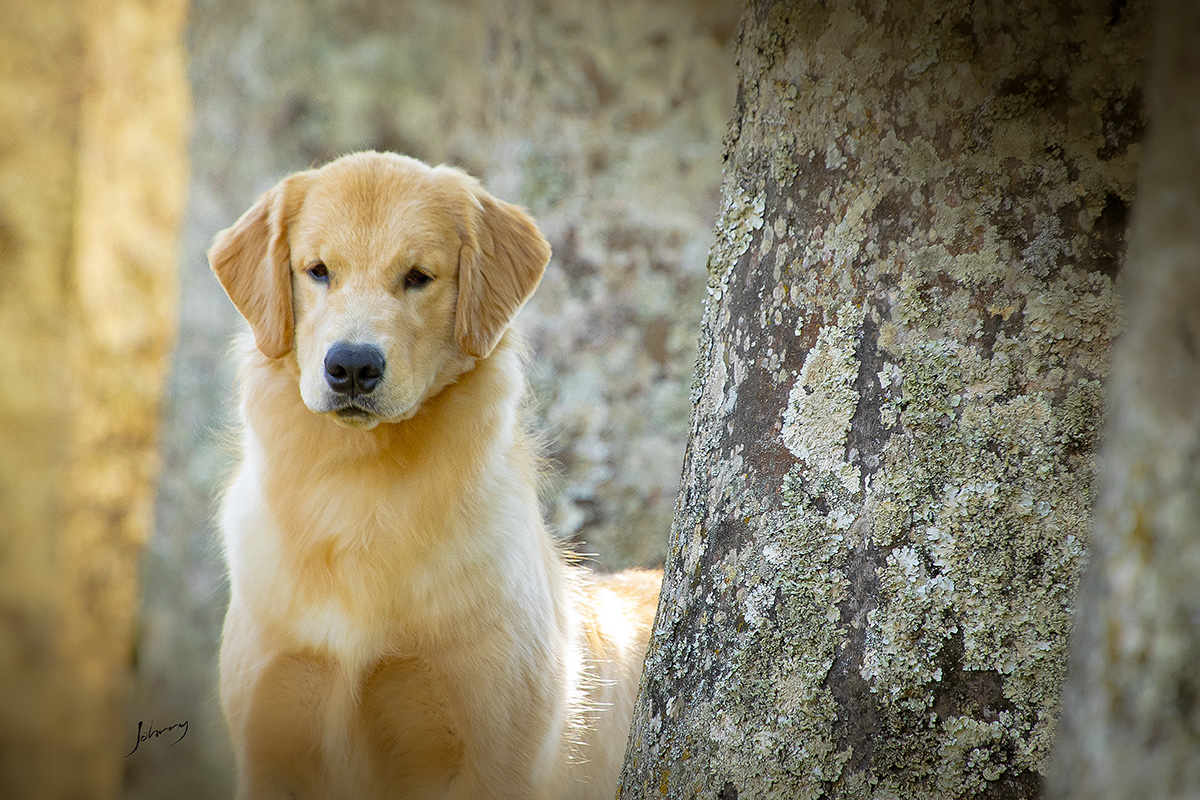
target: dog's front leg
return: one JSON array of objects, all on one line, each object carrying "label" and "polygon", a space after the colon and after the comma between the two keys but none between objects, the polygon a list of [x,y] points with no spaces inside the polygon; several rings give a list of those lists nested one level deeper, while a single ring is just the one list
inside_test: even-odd
[{"label": "dog's front leg", "polygon": [[481,659],[479,650],[463,653],[451,660],[446,672],[456,696],[456,710],[465,745],[461,767],[450,784],[449,800],[552,800],[551,787],[556,766],[562,755],[561,739],[565,704],[558,701],[554,690],[556,669],[549,663],[536,665],[530,662],[528,653],[506,651],[501,658]]}]

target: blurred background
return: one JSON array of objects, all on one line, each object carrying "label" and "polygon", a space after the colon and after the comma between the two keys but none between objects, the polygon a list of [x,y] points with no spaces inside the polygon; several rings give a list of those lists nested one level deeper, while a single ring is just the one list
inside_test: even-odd
[{"label": "blurred background", "polygon": [[[662,562],[692,407],[689,394],[705,281],[705,260],[719,198],[723,139],[733,110],[736,74],[732,55],[741,5],[731,0],[494,0],[260,0],[45,0],[0,0],[0,342],[0,571],[0,797],[216,798],[230,793],[231,765],[216,695],[215,661],[227,590],[212,516],[232,455],[220,442],[234,422],[228,344],[241,322],[210,273],[203,253],[214,236],[283,175],[359,149],[391,150],[467,169],[499,196],[530,208],[555,250],[546,278],[519,320],[533,347],[536,422],[548,435],[557,469],[545,511],[554,528],[606,570]],[[176,746],[173,733],[135,745],[138,726],[162,728],[187,720],[189,732]]]}]

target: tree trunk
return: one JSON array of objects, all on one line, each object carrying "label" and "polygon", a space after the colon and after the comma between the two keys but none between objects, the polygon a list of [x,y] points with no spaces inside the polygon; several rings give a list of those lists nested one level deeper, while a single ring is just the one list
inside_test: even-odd
[{"label": "tree trunk", "polygon": [[1022,798],[1039,796],[1058,714],[1075,593],[1090,524],[1094,448],[1110,346],[1123,321],[1114,282],[1120,266],[1142,130],[1141,87],[1146,25],[1143,3],[1081,4],[1073,12],[1056,2],[805,4],[751,0],[741,22],[739,106],[729,136],[723,210],[710,260],[710,288],[693,399],[696,404],[659,610],[622,777],[621,798],[771,797]]},{"label": "tree trunk", "polygon": [[177,234],[184,199],[187,99],[184,81],[182,39],[186,5],[182,0],[29,3],[12,0],[0,4],[0,36],[5,56],[0,92],[0,176],[0,436],[0,626],[0,796],[16,798],[113,798],[119,792],[124,754],[134,740],[121,712],[130,674],[139,549],[149,532],[157,466],[157,418],[174,329]]},{"label": "tree trunk", "polygon": [[1109,392],[1110,412],[1102,455],[1095,529],[1089,569],[1081,591],[1071,676],[1064,698],[1064,720],[1050,785],[1054,796],[1086,799],[1200,796],[1200,521],[1200,163],[1200,6],[1191,0],[1163,0],[1156,8],[1154,45],[1148,97],[1149,132],[1134,211],[1126,283],[1130,325],[1115,353]]}]

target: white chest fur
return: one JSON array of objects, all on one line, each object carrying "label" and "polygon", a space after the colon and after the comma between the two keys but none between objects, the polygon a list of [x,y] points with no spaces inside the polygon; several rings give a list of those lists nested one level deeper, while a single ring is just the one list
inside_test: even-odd
[{"label": "white chest fur", "polygon": [[[353,585],[353,580],[341,574],[337,563],[326,562],[318,580],[304,580],[293,541],[289,541],[274,512],[264,506],[254,448],[247,448],[247,457],[239,474],[230,487],[223,503],[221,521],[234,601],[248,604],[261,622],[272,627],[291,648],[328,653],[343,663],[362,665],[371,658],[371,642],[378,639],[375,622],[387,614],[385,609],[373,608],[367,587]],[[314,537],[313,548],[328,544],[326,537]],[[319,555],[308,560],[317,564],[322,560]]]}]

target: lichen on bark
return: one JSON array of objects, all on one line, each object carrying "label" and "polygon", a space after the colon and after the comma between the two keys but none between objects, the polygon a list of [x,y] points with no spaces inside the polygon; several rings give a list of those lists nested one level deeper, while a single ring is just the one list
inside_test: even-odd
[{"label": "lichen on bark", "polygon": [[694,396],[696,405],[664,587],[622,781],[622,797],[1036,797],[1055,728],[1073,600],[1088,530],[1094,447],[1109,349],[1122,324],[1117,277],[1139,149],[1145,10],[1141,3],[1066,11],[1052,3],[795,4],[751,1],[741,22],[739,107],[728,138],[724,207],[709,260],[710,284]]}]

